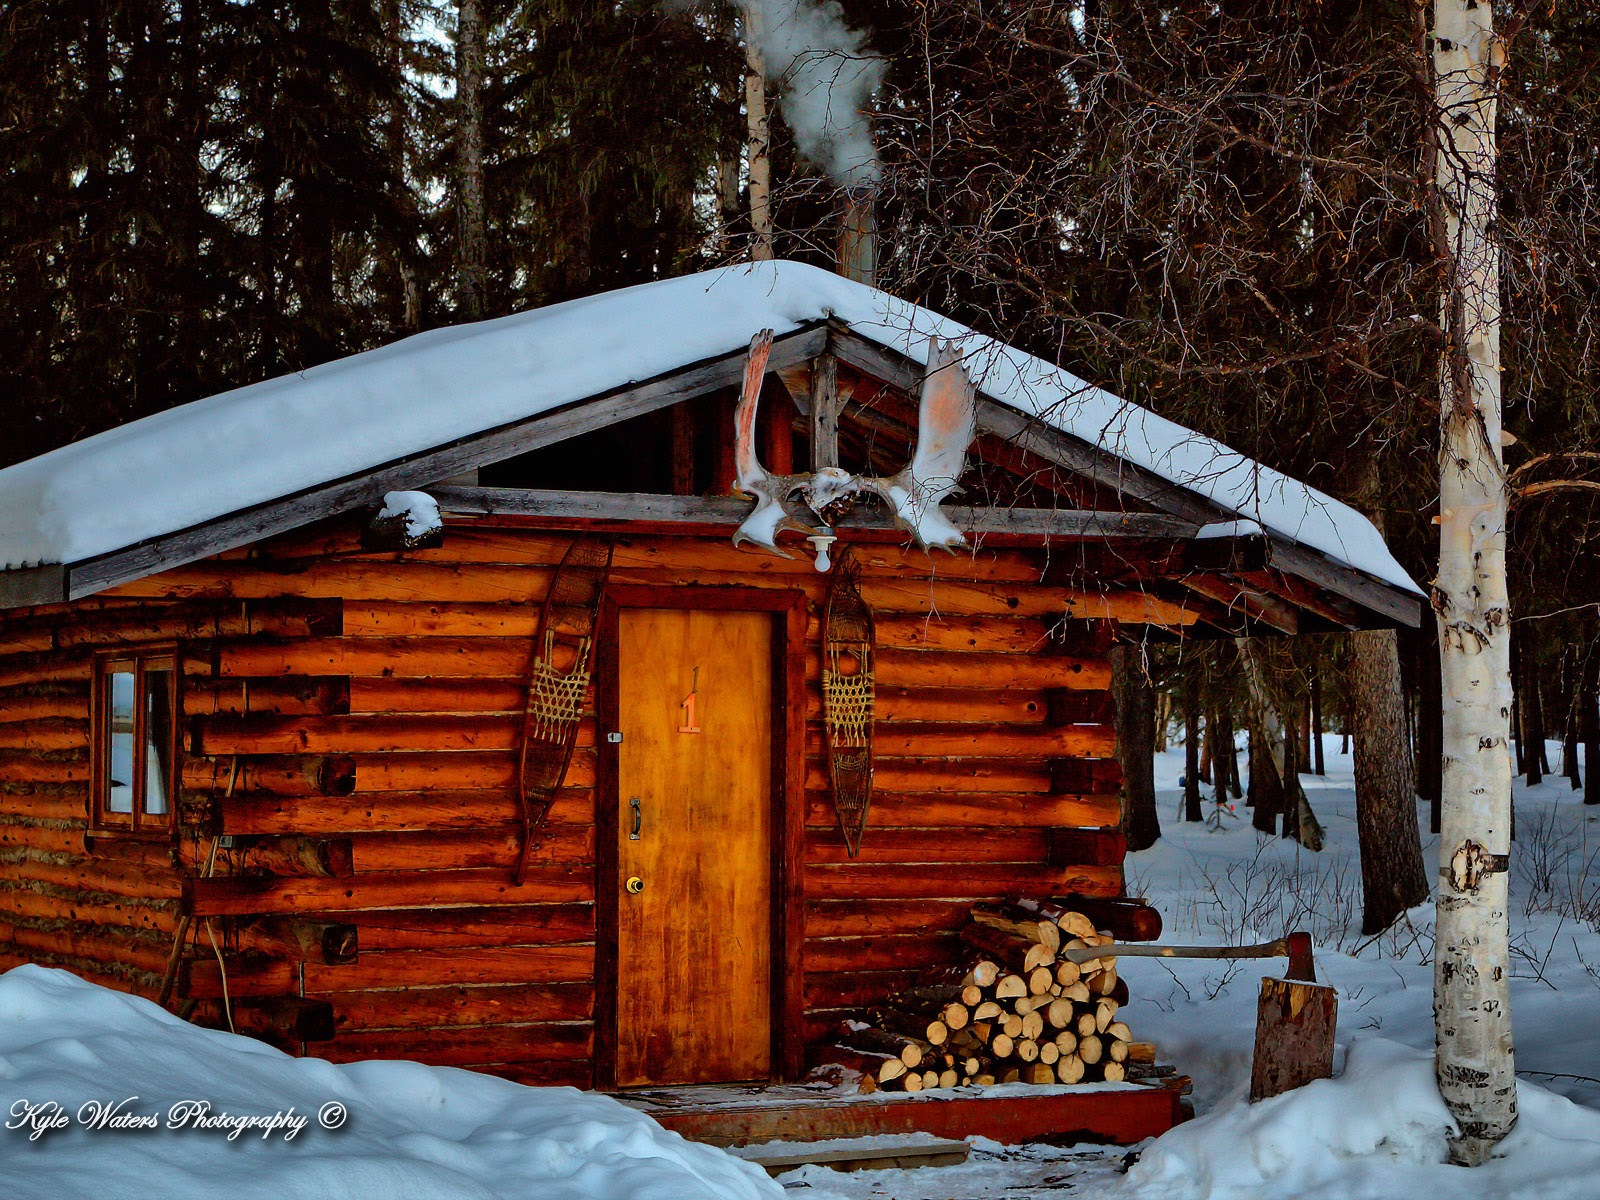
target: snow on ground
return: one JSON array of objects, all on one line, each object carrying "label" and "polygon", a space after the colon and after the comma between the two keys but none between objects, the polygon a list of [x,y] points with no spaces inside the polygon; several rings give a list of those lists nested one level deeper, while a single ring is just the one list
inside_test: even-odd
[{"label": "snow on ground", "polygon": [[[1600,852],[1600,810],[1587,809],[1562,778],[1516,789],[1517,831],[1512,870],[1513,1010],[1522,1120],[1497,1159],[1474,1175],[1443,1164],[1447,1116],[1432,1081],[1432,910],[1419,905],[1399,927],[1375,939],[1360,936],[1361,892],[1351,760],[1333,735],[1324,741],[1328,775],[1301,779],[1327,832],[1326,849],[1314,855],[1290,840],[1257,835],[1242,802],[1216,814],[1206,787],[1208,824],[1181,822],[1182,747],[1174,745],[1156,760],[1164,838],[1128,861],[1129,891],[1147,896],[1164,916],[1166,940],[1216,945],[1268,940],[1300,927],[1315,937],[1319,979],[1338,988],[1340,1004],[1336,1078],[1254,1106],[1246,1104],[1259,977],[1281,973],[1282,960],[1225,964],[1193,960],[1122,959],[1118,966],[1132,993],[1124,1015],[1138,1039],[1154,1041],[1166,1060],[1194,1078],[1198,1119],[1141,1148],[1139,1161],[1124,1176],[1121,1149],[978,1146],[964,1167],[845,1174],[812,1167],[780,1177],[792,1194],[814,1200],[1038,1200],[1065,1193],[1114,1200],[1266,1200],[1277,1197],[1387,1200],[1466,1191],[1511,1200],[1600,1198],[1600,875],[1588,872]],[[1427,809],[1418,804],[1425,862],[1431,875],[1437,868],[1437,839],[1427,832]]]},{"label": "snow on ground", "polygon": [[[784,1194],[763,1171],[715,1149],[690,1143],[608,1098],[567,1088],[537,1089],[466,1071],[399,1062],[372,1062],[344,1066],[290,1057],[254,1040],[191,1026],[146,1001],[92,986],[65,972],[24,965],[0,976],[0,1165],[0,1195],[10,1200],[149,1200],[257,1200],[771,1200]],[[277,1128],[243,1127],[230,1142],[231,1118],[282,1116]],[[103,1128],[86,1128],[96,1101],[108,1108]],[[176,1128],[119,1127],[129,1115]],[[210,1102],[205,1114],[183,1106],[188,1102]]]},{"label": "snow on ground", "polygon": [[[1165,837],[1153,849],[1130,857],[1130,887],[1162,910],[1169,940],[1219,943],[1264,940],[1298,927],[1314,934],[1320,978],[1339,989],[1340,1015],[1336,1077],[1252,1107],[1245,1103],[1259,976],[1281,971],[1282,961],[1238,964],[1123,959],[1132,997],[1124,1015],[1136,1034],[1194,1079],[1198,1119],[1144,1146],[1126,1174],[1123,1148],[994,1145],[980,1140],[962,1167],[844,1173],[808,1166],[773,1181],[721,1152],[689,1144],[607,1099],[566,1089],[531,1089],[465,1072],[389,1061],[343,1066],[289,1058],[254,1041],[190,1027],[145,1002],[89,986],[64,973],[24,967],[0,977],[0,1109],[19,1125],[15,1100],[60,1103],[74,1123],[28,1140],[28,1128],[0,1129],[0,1195],[8,1197],[337,1197],[535,1197],[539,1200],[736,1200],[783,1195],[820,1200],[1037,1200],[1067,1194],[1115,1200],[1387,1200],[1466,1191],[1508,1200],[1593,1200],[1600,1192],[1600,884],[1588,871],[1600,850],[1600,816],[1560,779],[1516,791],[1518,834],[1512,865],[1513,1006],[1522,1119],[1495,1161],[1473,1174],[1443,1164],[1448,1118],[1432,1082],[1431,910],[1425,905],[1381,938],[1363,938],[1350,760],[1327,740],[1328,776],[1303,778],[1328,837],[1320,855],[1253,832],[1242,804],[1203,825],[1179,822],[1181,748],[1157,760]],[[79,1104],[134,1098],[128,1111],[168,1115],[178,1100],[203,1100],[234,1115],[292,1110],[309,1123],[297,1132],[247,1130],[228,1143],[225,1129],[90,1131],[77,1127]],[[335,1132],[319,1126],[319,1108],[342,1103],[349,1121]],[[1436,870],[1436,842],[1424,832],[1425,861]]]}]

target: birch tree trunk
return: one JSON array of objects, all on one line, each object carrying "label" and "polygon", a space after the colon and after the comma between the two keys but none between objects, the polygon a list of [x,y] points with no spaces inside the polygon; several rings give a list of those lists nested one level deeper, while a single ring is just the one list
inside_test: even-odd
[{"label": "birch tree trunk", "polygon": [[1502,457],[1499,340],[1499,255],[1495,237],[1496,92],[1506,50],[1493,31],[1491,5],[1479,0],[1434,0],[1434,241],[1447,273],[1442,303],[1440,561],[1432,598],[1439,624],[1443,709],[1442,801],[1435,985],[1437,1072],[1440,1091],[1460,1130],[1449,1146],[1454,1163],[1480,1165],[1516,1122],[1517,1110],[1508,989],[1507,861],[1511,815],[1509,611],[1505,557],[1507,493]]},{"label": "birch tree trunk", "polygon": [[483,24],[480,0],[459,0],[456,46],[457,167],[458,181],[457,212],[458,238],[457,261],[457,304],[461,318],[478,321],[484,314],[486,287],[485,282],[486,244],[482,158],[483,146],[482,79],[484,67]]},{"label": "birch tree trunk", "polygon": [[771,260],[774,256],[771,208],[770,125],[766,99],[765,61],[762,46],[765,32],[759,4],[747,1],[742,8],[745,27],[747,143],[747,165],[750,217],[752,232],[751,257],[753,261]]}]

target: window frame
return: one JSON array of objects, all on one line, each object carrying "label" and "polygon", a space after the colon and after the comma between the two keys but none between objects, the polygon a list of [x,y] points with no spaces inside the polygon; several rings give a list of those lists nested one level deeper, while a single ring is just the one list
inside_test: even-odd
[{"label": "window frame", "polygon": [[[91,685],[90,807],[88,833],[93,837],[107,836],[146,840],[166,840],[175,835],[181,760],[179,676],[177,647],[172,642],[104,650],[95,654]],[[148,772],[140,752],[146,745],[148,710],[146,676],[154,670],[168,673],[168,780],[167,811],[163,814],[146,813]],[[132,758],[142,769],[130,767],[132,790],[130,813],[110,812],[109,808],[112,761],[113,712],[107,690],[112,674],[130,673],[134,676]]]}]

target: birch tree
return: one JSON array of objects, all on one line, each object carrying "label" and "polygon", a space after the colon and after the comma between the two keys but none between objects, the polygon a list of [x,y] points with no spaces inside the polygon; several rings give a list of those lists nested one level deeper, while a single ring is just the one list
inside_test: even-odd
[{"label": "birch tree", "polygon": [[1495,238],[1496,93],[1505,61],[1505,44],[1494,34],[1490,4],[1481,0],[1434,0],[1431,50],[1434,82],[1432,235],[1444,274],[1440,379],[1440,557],[1432,598],[1438,619],[1444,706],[1441,827],[1435,986],[1437,1073],[1440,1091],[1459,1128],[1449,1147],[1453,1162],[1480,1165],[1517,1120],[1508,988],[1507,862],[1511,813],[1509,610],[1505,556],[1507,489],[1503,464],[1499,342],[1499,253]]}]

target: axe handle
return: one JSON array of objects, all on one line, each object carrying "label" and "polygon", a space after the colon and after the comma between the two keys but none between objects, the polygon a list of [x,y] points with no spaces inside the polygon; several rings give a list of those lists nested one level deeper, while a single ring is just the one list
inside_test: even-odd
[{"label": "axe handle", "polygon": [[1093,947],[1059,950],[1056,957],[1080,963],[1100,958],[1130,957],[1194,958],[1199,959],[1247,959],[1285,957],[1290,959],[1287,977],[1311,981],[1314,977],[1310,938],[1308,934],[1296,932],[1274,941],[1242,946],[1192,946],[1139,943],[1108,943]]}]

